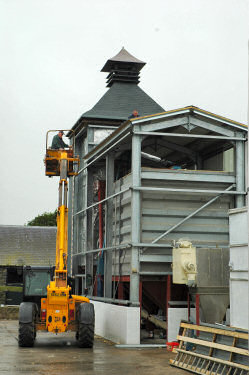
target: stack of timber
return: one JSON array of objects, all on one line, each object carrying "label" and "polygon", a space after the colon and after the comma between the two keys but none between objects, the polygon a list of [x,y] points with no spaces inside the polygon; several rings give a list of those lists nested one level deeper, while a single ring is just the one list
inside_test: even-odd
[{"label": "stack of timber", "polygon": [[182,322],[180,325],[180,330],[181,334],[177,336],[179,343],[179,348],[175,349],[176,355],[175,359],[170,361],[171,365],[188,371],[196,374],[215,375],[249,375],[249,353],[248,348],[248,333],[242,332],[229,328],[224,327],[222,329],[212,325],[198,325]]}]

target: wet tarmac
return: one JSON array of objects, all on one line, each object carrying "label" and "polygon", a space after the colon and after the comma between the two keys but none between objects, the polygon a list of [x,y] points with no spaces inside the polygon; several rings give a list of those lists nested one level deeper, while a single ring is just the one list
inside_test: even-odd
[{"label": "wet tarmac", "polygon": [[77,346],[74,333],[69,333],[57,335],[43,332],[38,332],[34,348],[19,348],[17,339],[18,325],[18,321],[0,320],[0,375],[4,374],[13,375],[17,374],[56,375],[76,375],[80,374],[89,375],[98,374],[107,375],[141,375],[182,375],[187,374],[185,371],[171,367],[168,360],[176,356],[165,349],[117,349],[114,344],[100,337],[96,337],[93,349],[82,349]]}]

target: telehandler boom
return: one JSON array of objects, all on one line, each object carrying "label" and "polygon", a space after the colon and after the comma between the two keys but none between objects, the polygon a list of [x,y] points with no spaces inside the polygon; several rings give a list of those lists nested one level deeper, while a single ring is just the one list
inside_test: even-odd
[{"label": "telehandler boom", "polygon": [[[67,257],[68,257],[68,209],[67,205],[68,187],[67,179],[72,176],[77,175],[76,166],[79,166],[79,158],[74,155],[74,136],[73,139],[73,145],[66,149],[57,149],[55,150],[47,148],[48,138],[49,131],[47,135],[45,163],[47,176],[60,176],[59,187],[59,201],[57,213],[56,257],[55,262],[54,276],[47,287],[47,295],[43,296],[38,293],[38,300],[35,292],[25,294],[25,291],[32,290],[32,282],[37,286],[37,281],[48,280],[41,277],[41,272],[43,271],[50,275],[51,273],[48,269],[41,268],[32,270],[32,267],[26,267],[24,274],[24,302],[21,303],[19,314],[19,346],[24,347],[30,347],[34,345],[36,332],[40,330],[57,333],[69,331],[76,331],[76,338],[80,347],[92,347],[94,339],[94,307],[87,297],[75,295],[71,294],[71,288],[68,284]],[[33,290],[42,290],[42,284],[39,288],[33,288]],[[26,287],[28,281],[30,287]]]}]

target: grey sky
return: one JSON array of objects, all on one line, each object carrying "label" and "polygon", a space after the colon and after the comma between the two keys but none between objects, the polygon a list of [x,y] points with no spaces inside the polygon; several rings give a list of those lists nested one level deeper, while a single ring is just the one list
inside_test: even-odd
[{"label": "grey sky", "polygon": [[1,99],[0,122],[2,131],[1,146],[0,224],[23,224],[45,211],[53,211],[57,206],[57,193],[58,179],[45,177],[43,164],[46,131],[50,129],[71,128],[82,113],[90,109],[105,92],[105,73],[99,73],[107,59],[116,55],[123,45],[131,54],[148,63],[141,72],[141,87],[164,108],[171,109],[191,104],[241,122],[247,122],[248,22],[248,0],[94,0],[0,0],[0,95]]}]

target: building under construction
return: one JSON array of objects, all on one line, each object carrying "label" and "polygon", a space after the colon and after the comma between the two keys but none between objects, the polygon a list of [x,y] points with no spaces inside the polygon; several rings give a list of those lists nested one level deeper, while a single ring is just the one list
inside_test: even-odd
[{"label": "building under construction", "polygon": [[[229,304],[229,232],[228,213],[230,209],[243,207],[245,203],[245,147],[247,127],[239,123],[192,106],[166,111],[147,95],[139,86],[139,73],[145,64],[122,49],[118,55],[107,61],[102,70],[108,73],[107,80],[108,91],[90,111],[84,113],[72,129],[75,133],[76,151],[80,158],[81,164],[78,175],[71,181],[70,189],[69,246],[71,253],[71,271],[76,283],[76,294],[87,294],[94,300],[115,304],[131,306],[140,306],[150,314],[159,315],[168,320],[172,309],[183,307],[187,309],[194,305],[196,319],[208,322],[223,321]],[[181,247],[185,242],[196,249],[196,269],[193,282],[174,283],[172,279],[173,250]],[[134,109],[138,111],[139,117],[129,117]]]}]

